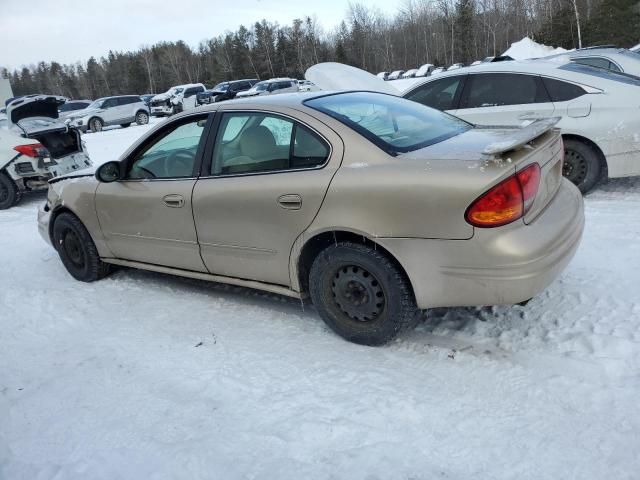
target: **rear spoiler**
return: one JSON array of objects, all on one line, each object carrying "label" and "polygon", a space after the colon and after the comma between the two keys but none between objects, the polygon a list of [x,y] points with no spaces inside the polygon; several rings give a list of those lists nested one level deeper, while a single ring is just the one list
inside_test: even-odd
[{"label": "rear spoiler", "polygon": [[493,127],[503,129],[513,129],[513,133],[506,135],[504,140],[491,143],[484,149],[482,153],[488,155],[495,155],[521,147],[550,130],[554,128],[556,124],[560,121],[561,117],[551,117],[537,120],[525,127],[520,128],[508,127]]}]

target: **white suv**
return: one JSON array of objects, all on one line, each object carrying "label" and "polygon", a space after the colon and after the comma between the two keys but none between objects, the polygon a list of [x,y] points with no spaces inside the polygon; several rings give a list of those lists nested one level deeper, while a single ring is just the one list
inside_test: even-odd
[{"label": "white suv", "polygon": [[84,132],[88,131],[97,132],[101,131],[105,126],[116,125],[127,127],[134,122],[139,125],[147,124],[149,120],[149,110],[143,101],[139,96],[129,95],[106,97],[96,100],[86,108],[71,114],[66,117],[66,121],[72,126]]},{"label": "white suv", "polygon": [[196,107],[197,94],[205,91],[206,89],[202,82],[197,84],[188,84],[171,87],[167,92],[154,96],[149,103],[152,115],[157,116],[168,116],[185,110],[189,110]]}]

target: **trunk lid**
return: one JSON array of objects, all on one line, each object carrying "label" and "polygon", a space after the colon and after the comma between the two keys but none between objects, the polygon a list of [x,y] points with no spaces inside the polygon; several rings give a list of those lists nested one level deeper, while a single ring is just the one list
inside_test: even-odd
[{"label": "trunk lid", "polygon": [[327,62],[314,65],[305,71],[305,79],[309,80],[323,90],[348,90],[371,91],[399,96],[399,91],[380,78],[375,75],[352,66],[334,62]]},{"label": "trunk lid", "polygon": [[58,118],[58,107],[67,100],[63,97],[48,95],[28,95],[10,103],[7,109],[7,114],[10,125],[19,131],[24,137],[37,140],[46,148],[52,159],[58,160],[70,156],[74,156],[73,161],[80,164],[85,164],[89,161],[87,156],[83,152],[82,142],[78,131],[70,127]]},{"label": "trunk lid", "polygon": [[478,198],[498,183],[534,163],[540,166],[540,184],[535,200],[523,218],[524,223],[529,224],[540,214],[559,189],[562,177],[563,146],[559,130],[554,127],[559,119],[546,119],[535,122],[525,128],[513,127],[476,127],[462,134],[426,148],[400,155],[401,159],[429,165],[427,170],[440,171],[455,163],[466,169],[456,181]]}]

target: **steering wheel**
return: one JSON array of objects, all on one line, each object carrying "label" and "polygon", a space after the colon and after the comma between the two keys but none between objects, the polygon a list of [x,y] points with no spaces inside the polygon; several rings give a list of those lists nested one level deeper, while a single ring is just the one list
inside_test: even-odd
[{"label": "steering wheel", "polygon": [[[189,176],[193,166],[194,154],[189,149],[183,148],[184,149],[179,149],[172,152],[164,159],[163,168],[165,177],[169,178],[175,176],[175,171],[189,171]],[[175,165],[176,168],[171,168]]]}]

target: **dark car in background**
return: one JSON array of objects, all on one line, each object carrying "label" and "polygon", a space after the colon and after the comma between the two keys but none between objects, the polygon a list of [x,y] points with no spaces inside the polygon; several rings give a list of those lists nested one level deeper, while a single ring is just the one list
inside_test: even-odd
[{"label": "dark car in background", "polygon": [[257,79],[243,79],[234,81],[222,82],[211,89],[197,94],[196,104],[201,105],[208,104],[225,100],[233,99],[238,92],[249,90],[251,88],[260,81]]}]

